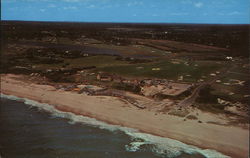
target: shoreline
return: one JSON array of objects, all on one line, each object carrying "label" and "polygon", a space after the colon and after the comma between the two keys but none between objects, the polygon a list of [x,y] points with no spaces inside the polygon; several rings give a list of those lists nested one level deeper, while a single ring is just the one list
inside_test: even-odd
[{"label": "shoreline", "polygon": [[56,109],[66,112],[71,112],[78,115],[87,116],[110,124],[123,126],[136,129],[142,132],[177,140],[187,144],[207,149],[213,149],[230,156],[246,158],[248,156],[249,136],[249,130],[243,129],[239,127],[227,126],[222,126],[204,123],[198,123],[192,120],[183,121],[183,118],[162,114],[155,115],[155,113],[147,110],[143,110],[126,104],[118,99],[118,98],[106,96],[87,96],[70,92],[60,91],[56,90],[51,86],[46,85],[28,84],[25,82],[14,79],[7,75],[1,75],[1,93],[29,99],[48,104],[54,105]]}]

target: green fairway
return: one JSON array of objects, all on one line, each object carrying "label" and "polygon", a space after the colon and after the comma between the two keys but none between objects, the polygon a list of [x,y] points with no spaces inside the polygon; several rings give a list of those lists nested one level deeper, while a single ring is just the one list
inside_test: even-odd
[{"label": "green fairway", "polygon": [[119,74],[124,76],[131,77],[142,77],[161,78],[172,79],[176,79],[180,76],[184,76],[187,75],[190,76],[183,79],[186,81],[193,81],[201,78],[201,76],[206,75],[216,70],[221,67],[218,65],[206,65],[196,66],[193,64],[188,66],[183,63],[178,64],[174,64],[168,61],[158,61],[160,62],[155,62],[139,64],[122,65],[116,66],[107,66],[99,68],[97,68],[97,70],[102,71]]},{"label": "green fairway", "polygon": [[54,64],[36,64],[36,68],[41,70],[52,69],[56,69],[64,67],[67,68],[82,68],[91,66],[95,66],[97,68],[93,70],[90,70],[96,72],[100,71],[117,74],[125,77],[148,78],[162,78],[176,80],[182,76],[183,80],[181,81],[190,82],[195,82],[201,78],[201,76],[207,76],[211,73],[215,73],[216,70],[220,69],[222,65],[216,64],[211,65],[210,63],[193,62],[185,65],[185,61],[178,61],[177,63],[166,59],[157,60],[150,62],[144,63],[140,63],[132,64],[131,61],[117,60],[115,56],[97,55],[99,56],[94,56],[86,57],[71,59],[64,59],[64,63]]}]

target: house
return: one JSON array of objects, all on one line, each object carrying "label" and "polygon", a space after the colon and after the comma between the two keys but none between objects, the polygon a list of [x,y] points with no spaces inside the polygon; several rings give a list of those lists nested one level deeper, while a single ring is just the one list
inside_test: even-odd
[{"label": "house", "polygon": [[131,82],[135,85],[139,85],[140,81],[136,79],[135,79]]},{"label": "house", "polygon": [[233,58],[234,57],[227,56],[226,59],[228,60],[232,60]]},{"label": "house", "polygon": [[102,73],[97,75],[97,80],[110,82],[111,81],[113,80],[112,76],[106,73]]},{"label": "house", "polygon": [[113,76],[113,82],[120,83],[122,83],[123,79],[121,77],[117,76]]},{"label": "house", "polygon": [[150,79],[145,79],[141,81],[141,84],[146,85],[152,85],[152,80]]},{"label": "house", "polygon": [[92,85],[80,85],[76,86],[81,90],[77,91],[80,93],[85,93],[91,95],[93,95],[97,93],[98,92],[100,92],[105,90],[107,89],[98,86]]},{"label": "house", "polygon": [[130,84],[131,82],[131,80],[124,79],[123,81],[122,79],[122,83],[126,84]]},{"label": "house", "polygon": [[159,94],[166,96],[171,96],[173,97],[178,96],[187,91],[192,87],[192,85],[180,83],[171,83],[173,82],[166,84],[158,84],[146,85],[141,87],[141,93],[145,96],[153,96]]},{"label": "house", "polygon": [[152,71],[157,71],[161,70],[161,68],[152,68]]}]

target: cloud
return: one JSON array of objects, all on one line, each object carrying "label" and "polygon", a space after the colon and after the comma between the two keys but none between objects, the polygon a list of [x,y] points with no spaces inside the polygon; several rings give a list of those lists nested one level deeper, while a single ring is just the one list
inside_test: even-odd
[{"label": "cloud", "polygon": [[205,5],[201,2],[195,2],[192,0],[182,0],[181,3],[185,5],[192,5],[197,8],[200,8],[204,6]]},{"label": "cloud", "polygon": [[90,5],[86,8],[95,8],[96,6],[92,4],[93,5]]},{"label": "cloud", "polygon": [[178,12],[176,13],[170,13],[170,15],[179,16],[188,15],[188,13],[184,13],[180,12],[181,13]]},{"label": "cloud", "polygon": [[192,4],[192,1],[190,0],[182,0],[181,3],[186,4]]},{"label": "cloud", "polygon": [[237,11],[233,11],[233,12],[226,14],[229,15],[240,15],[243,14]]},{"label": "cloud", "polygon": [[[57,0],[60,1],[72,3],[86,2],[93,1],[91,0]],[[99,1],[103,1],[105,0],[101,0]]]},{"label": "cloud", "polygon": [[22,2],[77,2],[90,1],[88,0],[2,0],[2,2],[7,3]]},{"label": "cloud", "polygon": [[6,3],[10,3],[17,2],[17,0],[2,0],[2,2]]},{"label": "cloud", "polygon": [[110,5],[105,5],[101,7],[101,9],[105,9],[114,7],[116,6]]},{"label": "cloud", "polygon": [[80,2],[80,0],[62,0],[65,2]]},{"label": "cloud", "polygon": [[9,8],[9,10],[14,11],[14,10],[18,10],[20,8],[16,7],[11,7],[13,8]]},{"label": "cloud", "polygon": [[198,3],[194,3],[194,6],[198,8],[200,8],[204,5],[203,4],[202,2],[196,2]]},{"label": "cloud", "polygon": [[45,9],[40,9],[40,12],[45,12],[47,10]]},{"label": "cloud", "polygon": [[128,7],[132,6],[143,5],[143,2],[139,1],[133,1],[135,2],[131,2],[127,4]]},{"label": "cloud", "polygon": [[218,15],[220,15],[224,16],[226,14],[224,13],[218,13]]},{"label": "cloud", "polygon": [[78,9],[78,8],[74,6],[70,6],[68,7],[63,7],[64,10],[74,10]]},{"label": "cloud", "polygon": [[218,15],[225,16],[240,15],[242,15],[242,13],[237,11],[232,11],[234,12],[224,13],[222,12],[218,13]]},{"label": "cloud", "polygon": [[53,4],[49,4],[48,7],[51,8],[55,8],[57,6]]}]

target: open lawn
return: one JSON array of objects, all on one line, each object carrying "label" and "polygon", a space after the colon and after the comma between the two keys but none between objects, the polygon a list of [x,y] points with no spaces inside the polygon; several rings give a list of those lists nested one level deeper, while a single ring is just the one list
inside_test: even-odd
[{"label": "open lawn", "polygon": [[248,95],[249,95],[249,87],[245,86],[233,85],[229,85],[219,84],[217,83],[212,85],[213,90],[212,93],[213,94],[221,98],[226,99],[226,100],[235,102],[236,101],[241,101],[239,102],[245,101],[245,103],[248,98],[243,96]]},{"label": "open lawn", "polygon": [[65,59],[64,62],[69,64],[68,67],[70,68],[81,67],[96,66],[98,68],[106,67],[111,66],[117,66],[126,65],[130,62],[118,60],[117,61],[115,56],[111,56],[99,55],[97,56],[93,56],[80,58],[72,59]]},{"label": "open lawn", "polygon": [[124,60],[117,60],[117,56],[99,55],[95,56],[83,57],[71,59],[65,58],[62,63],[52,64],[35,64],[35,69],[41,70],[54,69],[62,68],[62,67],[70,69],[73,68],[81,68],[93,66],[97,68],[90,71],[96,72],[100,71],[117,74],[125,77],[148,78],[162,78],[176,80],[187,82],[196,82],[202,78],[202,76],[208,76],[202,80],[205,80],[209,78],[209,73],[214,73],[225,65],[207,61],[202,61],[190,62],[188,63],[184,60],[170,60],[162,58],[163,59],[155,59],[151,62],[141,63],[133,63],[133,60],[128,61]]},{"label": "open lawn", "polygon": [[215,64],[211,65],[205,61],[205,63],[199,62],[193,62],[185,65],[185,61],[179,61],[176,63],[167,59],[155,60],[151,62],[143,63],[131,64],[131,61],[117,60],[115,56],[98,55],[98,56],[83,57],[79,58],[71,59],[64,59],[64,63],[52,64],[38,64],[34,65],[36,69],[42,70],[51,69],[56,69],[64,67],[67,68],[82,68],[91,66],[95,66],[97,68],[93,70],[90,70],[96,72],[100,71],[117,74],[126,77],[132,77],[141,78],[145,77],[150,78],[162,78],[176,80],[182,76],[183,79],[179,81],[190,82],[195,82],[203,76],[209,76],[210,73],[213,73],[223,66],[219,64]]},{"label": "open lawn", "polygon": [[[97,69],[98,71],[102,71],[119,74],[123,76],[132,77],[140,77],[159,78],[163,78],[177,80],[180,76],[184,76],[182,81],[187,81],[193,82],[191,81],[196,81],[202,77],[200,76],[207,75],[210,73],[215,71],[220,68],[220,65],[204,65],[198,66],[195,64],[186,65],[183,63],[178,64],[174,64],[167,60],[160,60],[162,61],[139,64],[122,65],[116,66],[109,66],[98,68]],[[184,77],[187,75],[188,75],[188,77]]]}]

